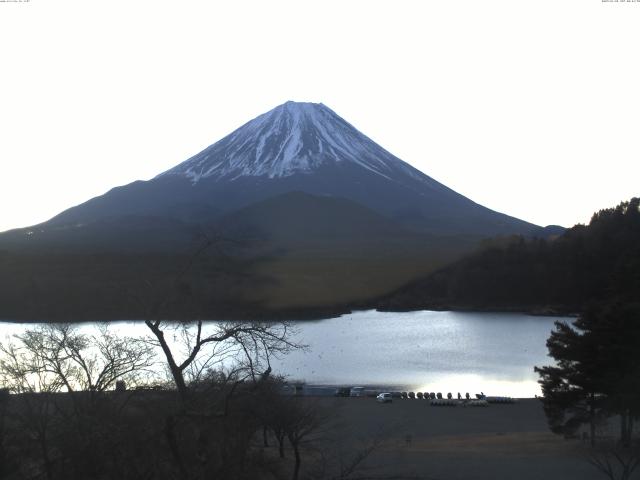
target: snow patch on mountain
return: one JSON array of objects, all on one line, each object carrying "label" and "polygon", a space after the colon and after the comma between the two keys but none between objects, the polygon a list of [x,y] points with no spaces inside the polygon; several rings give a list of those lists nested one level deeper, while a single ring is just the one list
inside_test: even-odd
[{"label": "snow patch on mountain", "polygon": [[308,174],[323,165],[350,162],[388,179],[401,172],[423,182],[430,179],[375,143],[323,104],[288,102],[252,120],[201,152],[158,176],[173,175],[185,176],[195,183],[204,178],[211,178],[233,180],[243,176],[250,176],[274,178],[285,177],[298,173]]}]

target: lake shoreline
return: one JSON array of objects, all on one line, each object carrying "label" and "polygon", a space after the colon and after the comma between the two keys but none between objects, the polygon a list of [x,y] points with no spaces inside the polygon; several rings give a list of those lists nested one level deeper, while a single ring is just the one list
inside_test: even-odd
[{"label": "lake shoreline", "polygon": [[[543,366],[552,362],[547,355],[546,343],[557,321],[571,321],[568,317],[533,316],[522,313],[488,312],[452,312],[424,311],[392,313],[366,310],[317,321],[300,320],[289,322],[291,341],[309,348],[294,350],[271,361],[273,372],[283,376],[290,382],[302,380],[311,385],[350,385],[398,386],[397,390],[452,393],[455,398],[459,391],[463,397],[468,392],[472,395],[483,392],[488,395],[527,398],[542,394],[533,366]],[[79,332],[96,336],[99,325],[109,325],[110,332],[129,337],[148,337],[150,332],[143,322],[129,319],[111,322],[81,322],[76,324]],[[0,328],[3,337],[22,334],[28,329],[48,325],[43,323],[5,321]],[[193,322],[166,322],[166,330],[171,331],[176,327],[194,328]],[[216,321],[203,322],[204,333],[216,331]],[[173,342],[182,337],[172,334]]]},{"label": "lake shoreline", "polygon": [[[267,323],[286,322],[315,322],[339,318],[343,316],[356,314],[364,312],[397,313],[435,312],[501,314],[507,313],[540,317],[559,317],[576,318],[580,314],[572,310],[547,307],[524,308],[516,307],[476,307],[452,306],[435,304],[425,308],[412,309],[373,307],[329,309],[325,310],[317,309],[312,312],[289,311],[285,314],[244,317],[226,316],[219,318],[196,318],[184,317],[176,318],[170,317],[160,319],[164,322],[194,323],[200,320],[207,322],[263,322]],[[103,318],[99,317],[91,319],[87,318],[70,320],[56,318],[47,320],[29,317],[9,319],[0,318],[0,324],[6,323],[23,324],[73,324],[133,322],[145,322],[146,318]]]}]

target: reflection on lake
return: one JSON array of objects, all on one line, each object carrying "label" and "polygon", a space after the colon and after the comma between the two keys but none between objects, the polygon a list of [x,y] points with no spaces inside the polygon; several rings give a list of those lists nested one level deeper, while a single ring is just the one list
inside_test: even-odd
[{"label": "reflection on lake", "polygon": [[401,313],[367,311],[345,315],[339,318],[298,324],[301,339],[311,347],[307,353],[295,352],[278,363],[278,370],[312,383],[392,385],[418,391],[464,392],[523,397],[531,397],[541,393],[533,367],[553,363],[547,355],[546,341],[556,320],[571,321],[566,318],[539,317],[521,314],[505,313],[442,312],[424,311]]},{"label": "reflection on lake", "polygon": [[[533,367],[552,363],[547,355],[546,342],[556,320],[571,321],[566,318],[538,317],[521,314],[505,313],[442,312],[426,311],[399,313],[366,311],[314,322],[297,322],[298,341],[309,346],[306,352],[297,351],[273,363],[274,372],[285,375],[292,380],[302,380],[313,384],[394,386],[409,390],[472,393],[483,392],[488,395],[506,395],[520,397],[530,397],[541,393]],[[138,336],[148,334],[143,322],[118,322],[111,325],[113,329],[123,334]],[[29,325],[6,323],[0,325],[0,337],[22,332]]]}]

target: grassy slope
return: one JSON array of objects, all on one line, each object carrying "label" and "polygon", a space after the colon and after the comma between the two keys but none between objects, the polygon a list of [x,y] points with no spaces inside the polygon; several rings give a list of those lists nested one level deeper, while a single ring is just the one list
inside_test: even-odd
[{"label": "grassy slope", "polygon": [[344,199],[314,196],[295,192],[265,200],[237,212],[224,223],[231,236],[236,232],[250,232],[263,241],[263,246],[277,253],[259,265],[256,271],[261,276],[271,280],[254,293],[254,299],[271,309],[303,308],[307,306],[328,306],[358,303],[392,290],[453,260],[474,247],[476,239],[464,237],[438,237],[410,231],[358,204]]}]

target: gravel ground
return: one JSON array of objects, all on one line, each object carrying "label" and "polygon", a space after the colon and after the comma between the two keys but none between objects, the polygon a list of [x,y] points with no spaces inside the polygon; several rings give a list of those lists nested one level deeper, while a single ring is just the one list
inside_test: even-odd
[{"label": "gravel ground", "polygon": [[534,399],[521,400],[515,404],[493,404],[487,407],[431,407],[428,401],[395,399],[391,404],[379,404],[372,398],[317,398],[311,400],[330,415],[338,426],[329,443],[336,450],[334,455],[346,461],[375,441],[380,443],[359,467],[359,476],[395,478],[416,478],[444,480],[490,479],[547,480],[597,479],[604,478],[587,462],[588,450],[581,441],[563,439],[548,430],[541,403]]}]

